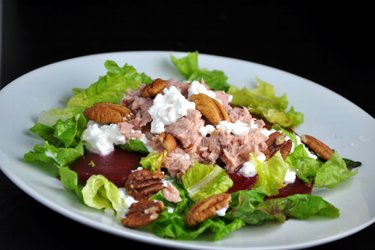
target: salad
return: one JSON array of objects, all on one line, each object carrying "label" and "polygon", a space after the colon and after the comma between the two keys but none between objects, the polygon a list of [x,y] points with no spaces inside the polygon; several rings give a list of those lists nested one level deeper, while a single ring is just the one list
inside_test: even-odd
[{"label": "salad", "polygon": [[247,225],[258,225],[270,222],[282,223],[289,219],[308,219],[313,216],[339,218],[339,209],[321,197],[313,194],[313,188],[339,188],[340,184],[357,173],[356,168],[362,163],[344,158],[323,142],[311,135],[299,135],[294,129],[303,122],[304,116],[289,105],[287,95],[277,96],[272,85],[259,79],[255,79],[257,86],[252,89],[245,87],[241,89],[229,84],[227,77],[223,71],[200,68],[198,64],[198,52],[189,52],[185,57],[177,58],[171,55],[171,60],[184,80],[151,78],[128,64],[121,67],[111,60],[104,63],[108,73],[85,89],[74,89],[64,108],[55,108],[42,112],[36,124],[28,130],[45,141],[24,154],[24,161],[53,169],[64,187],[75,194],[80,201],[91,208],[101,210],[126,227],[149,231],[163,238],[190,240],[200,237],[218,240]]}]

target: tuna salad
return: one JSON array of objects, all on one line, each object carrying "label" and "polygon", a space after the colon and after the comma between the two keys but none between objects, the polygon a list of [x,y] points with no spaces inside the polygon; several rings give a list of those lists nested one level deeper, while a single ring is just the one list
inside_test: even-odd
[{"label": "tuna salad", "polygon": [[198,52],[189,52],[186,57],[178,58],[171,56],[172,63],[185,80],[151,78],[128,64],[121,67],[112,61],[106,61],[107,74],[85,89],[75,89],[65,108],[54,108],[41,114],[36,124],[29,131],[44,139],[44,143],[35,145],[34,149],[23,155],[26,162],[55,169],[63,187],[76,194],[78,199],[87,206],[101,210],[125,227],[149,231],[163,238],[189,240],[204,236],[214,240],[218,240],[247,225],[256,225],[272,222],[282,223],[289,219],[307,219],[313,216],[333,218],[339,217],[339,209],[321,197],[314,194],[313,190],[336,187],[357,173],[360,163],[343,157],[320,139],[308,134],[297,134],[296,129],[303,121],[303,114],[290,107],[286,95],[276,96],[272,85],[257,78],[255,88],[239,88],[228,83],[223,71],[206,69],[198,67]]}]

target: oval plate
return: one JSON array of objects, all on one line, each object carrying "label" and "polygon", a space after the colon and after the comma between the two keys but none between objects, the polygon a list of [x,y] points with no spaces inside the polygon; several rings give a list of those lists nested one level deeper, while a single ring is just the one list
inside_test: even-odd
[{"label": "oval plate", "polygon": [[104,67],[104,60],[114,60],[120,65],[127,63],[134,66],[138,71],[146,73],[153,78],[181,78],[169,59],[170,54],[180,57],[187,54],[183,52],[140,51],[136,52],[118,52],[86,56],[54,63],[25,74],[6,86],[0,93],[0,165],[3,172],[20,188],[42,204],[72,219],[98,229],[124,237],[145,242],[177,248],[226,249],[288,249],[314,246],[336,240],[357,232],[374,222],[375,214],[375,197],[372,192],[375,188],[375,174],[373,152],[375,145],[374,129],[375,125],[374,118],[346,99],[331,91],[315,83],[295,75],[273,68],[243,60],[200,54],[199,59],[200,67],[223,70],[229,78],[229,82],[234,85],[254,87],[254,79],[257,77],[274,85],[277,96],[287,92],[290,104],[305,115],[305,123],[296,129],[298,133],[312,134],[334,148],[344,157],[361,161],[363,165],[356,176],[333,190],[322,189],[313,191],[315,195],[320,195],[340,209],[342,215],[337,219],[327,219],[315,218],[307,221],[289,220],[283,224],[270,224],[254,227],[248,226],[217,242],[197,240],[193,241],[178,241],[159,238],[149,233],[125,228],[100,212],[89,208],[80,203],[73,194],[63,189],[58,180],[41,168],[28,165],[22,161],[23,154],[31,149],[37,143],[42,142],[37,138],[30,136],[27,131],[34,123],[38,115],[44,110],[61,106],[61,100],[70,96],[72,87],[85,88],[107,72]]}]

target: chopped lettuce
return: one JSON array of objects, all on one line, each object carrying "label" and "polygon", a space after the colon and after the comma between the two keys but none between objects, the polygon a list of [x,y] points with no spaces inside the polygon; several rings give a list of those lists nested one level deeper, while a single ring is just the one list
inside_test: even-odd
[{"label": "chopped lettuce", "polygon": [[118,188],[111,182],[102,175],[92,175],[87,181],[85,186],[83,187],[82,192],[83,200],[86,205],[93,208],[100,209],[110,209],[115,211],[119,213],[123,212],[125,208],[125,203],[123,198]]},{"label": "chopped lettuce", "polygon": [[283,159],[279,151],[275,155],[268,160],[263,162],[255,158],[257,157],[251,157],[255,164],[258,175],[258,179],[255,185],[255,190],[262,192],[269,196],[276,195],[278,194],[278,189],[279,189],[285,186],[284,182],[284,178],[287,171],[289,167],[287,163]]},{"label": "chopped lettuce", "polygon": [[152,152],[146,156],[141,158],[140,163],[140,164],[144,169],[148,169],[153,172],[161,169],[161,168],[163,161],[164,158],[167,152],[165,151],[161,152]]},{"label": "chopped lettuce", "polygon": [[331,204],[318,196],[307,194],[297,194],[283,198],[271,199],[263,201],[263,193],[258,193],[254,190],[246,190],[244,191],[239,191],[232,194],[232,200],[228,211],[225,218],[229,220],[239,218],[247,224],[256,225],[262,224],[268,221],[284,222],[287,218],[306,219],[310,218],[312,216],[322,216],[331,218],[335,218],[339,216],[339,210]]},{"label": "chopped lettuce", "polygon": [[332,188],[343,182],[349,178],[357,173],[357,170],[350,171],[347,167],[345,161],[335,152],[333,156],[320,167],[317,171],[315,179],[315,187],[325,187]]},{"label": "chopped lettuce", "polygon": [[235,105],[239,105],[243,106],[248,107],[250,112],[257,114],[263,117],[271,123],[279,124],[283,127],[294,127],[302,123],[303,123],[304,118],[302,113],[294,111],[294,107],[290,107],[287,111],[288,106],[288,102],[286,94],[279,97],[275,95],[273,86],[272,85],[257,78],[256,79],[257,87],[251,90],[245,87],[240,89],[235,86],[230,86],[228,93],[232,95],[233,97],[232,103]]},{"label": "chopped lettuce", "polygon": [[183,185],[187,191],[191,199],[197,202],[209,196],[226,192],[233,184],[233,182],[226,172],[222,168],[217,165],[214,166],[210,165],[202,164],[195,162],[187,171],[182,177],[182,181]]},{"label": "chopped lettuce", "polygon": [[203,79],[206,84],[211,88],[215,90],[221,90],[226,91],[229,89],[229,85],[227,82],[227,77],[223,71],[217,70],[208,70],[204,68],[199,68],[198,59],[198,52],[188,52],[186,56],[181,58],[177,58],[171,55],[171,59],[173,63],[176,67],[179,72],[185,79],[190,81],[195,80],[201,81],[199,80]]}]

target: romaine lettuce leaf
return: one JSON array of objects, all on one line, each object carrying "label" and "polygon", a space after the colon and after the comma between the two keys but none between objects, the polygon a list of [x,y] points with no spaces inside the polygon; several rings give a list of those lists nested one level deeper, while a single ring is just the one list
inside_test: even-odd
[{"label": "romaine lettuce leaf", "polygon": [[43,145],[36,144],[33,150],[28,152],[24,156],[24,160],[27,162],[40,165],[47,166],[54,166],[58,168],[63,167],[68,165],[78,158],[78,157],[82,156],[84,152],[84,148],[82,143],[80,142],[76,147],[72,148],[63,148],[65,147],[58,148],[48,143],[46,140]]},{"label": "romaine lettuce leaf", "polygon": [[221,90],[226,91],[229,89],[229,85],[227,82],[227,77],[223,71],[217,70],[208,70],[204,68],[199,68],[198,59],[198,52],[188,52],[186,57],[177,58],[171,55],[171,59],[173,63],[176,67],[179,72],[185,79],[190,81],[197,80],[199,81],[203,79],[207,86],[215,90]]},{"label": "romaine lettuce leaf", "polygon": [[320,168],[322,164],[322,162],[317,159],[310,158],[307,153],[305,147],[301,144],[299,145],[294,147],[294,148],[293,152],[289,154],[285,160],[287,162],[291,169],[295,171],[298,178],[307,183],[313,183],[315,177],[317,172]]},{"label": "romaine lettuce leaf", "polygon": [[137,152],[142,154],[146,154],[150,152],[148,150],[146,147],[143,142],[137,139],[132,139],[127,142],[128,143],[118,145],[118,147],[126,151]]},{"label": "romaine lettuce leaf", "polygon": [[347,167],[345,161],[339,156],[337,152],[335,152],[332,157],[321,166],[317,171],[315,179],[315,183],[314,183],[316,187],[325,187],[332,188],[343,182],[349,178],[357,173],[357,170],[350,171]]},{"label": "romaine lettuce leaf", "polygon": [[263,117],[271,123],[279,124],[283,127],[294,127],[302,123],[303,123],[304,118],[302,113],[294,111],[293,106],[287,111],[288,103],[286,94],[279,97],[275,95],[273,86],[272,85],[257,78],[256,79],[257,87],[251,90],[245,87],[240,89],[235,86],[230,86],[228,93],[233,96],[232,104],[239,105],[243,106],[248,107],[250,112],[257,114]]},{"label": "romaine lettuce leaf", "polygon": [[222,168],[217,165],[214,166],[210,165],[202,164],[195,162],[187,171],[182,177],[182,182],[190,197],[192,199],[197,202],[209,196],[226,192],[233,184],[233,182],[226,172]]},{"label": "romaine lettuce leaf", "polygon": [[287,171],[289,167],[287,163],[283,159],[279,151],[267,161],[262,162],[257,159],[253,156],[250,157],[255,163],[256,168],[258,176],[258,179],[254,187],[254,189],[265,194],[269,196],[276,195],[278,194],[278,189],[279,189],[285,186],[284,182],[284,178]]},{"label": "romaine lettuce leaf", "polygon": [[167,152],[165,151],[161,152],[152,152],[146,156],[141,158],[140,163],[140,164],[144,169],[148,169],[152,172],[159,170],[160,170],[163,162],[163,160]]},{"label": "romaine lettuce leaf", "polygon": [[232,194],[232,200],[229,208],[224,218],[230,220],[235,218],[239,218],[247,224],[256,225],[262,224],[268,221],[284,222],[288,218],[307,219],[314,215],[327,217],[331,218],[335,218],[339,216],[339,210],[331,204],[320,197],[308,194],[297,194],[283,198],[271,199],[263,201],[263,195],[253,190],[246,190],[244,191],[239,191]]},{"label": "romaine lettuce leaf", "polygon": [[119,214],[125,210],[125,203],[123,198],[118,188],[111,182],[102,175],[92,175],[87,181],[85,186],[83,187],[82,192],[83,200],[86,205],[93,208],[100,209],[110,209],[115,211]]},{"label": "romaine lettuce leaf", "polygon": [[[239,229],[245,225],[245,224],[242,220],[238,219],[233,220],[228,223],[219,218],[207,219],[202,223],[195,227],[187,227],[184,221],[184,217],[178,214],[174,213],[168,213],[168,211],[164,210],[155,221],[148,226],[148,229],[160,237],[173,239],[190,240],[196,239],[196,238],[204,233],[206,237],[210,237],[214,240],[219,240],[230,234],[232,232]],[[205,233],[210,233],[209,236]]]},{"label": "romaine lettuce leaf", "polygon": [[82,190],[82,186],[79,185],[78,180],[78,176],[76,172],[72,170],[68,167],[61,167],[59,170],[60,180],[63,185],[65,189],[75,192],[75,193],[79,199],[83,202]]},{"label": "romaine lettuce leaf", "polygon": [[149,77],[142,73],[143,74],[138,73],[134,67],[127,64],[120,68],[114,61],[108,60],[105,62],[105,66],[108,71],[106,75],[98,78],[99,80],[80,92],[71,97],[67,103],[67,107],[89,107],[98,102],[109,102],[118,103],[121,99],[128,89],[135,89],[139,87],[142,83],[148,83],[152,80]]}]

